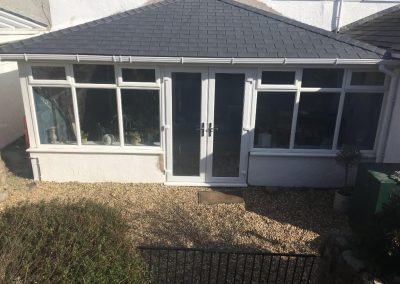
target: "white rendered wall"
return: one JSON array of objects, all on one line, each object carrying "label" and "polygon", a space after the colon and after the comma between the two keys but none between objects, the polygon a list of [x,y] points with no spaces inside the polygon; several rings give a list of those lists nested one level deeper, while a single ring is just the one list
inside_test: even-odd
[{"label": "white rendered wall", "polygon": [[[295,0],[259,0],[272,8],[276,11],[287,17],[318,27],[328,30],[334,30],[335,26],[339,0],[326,1],[314,0],[303,1]],[[341,26],[343,26],[370,15],[400,3],[398,0],[390,1],[365,1],[345,0],[342,9]]]},{"label": "white rendered wall", "polygon": [[21,90],[18,71],[17,63],[11,62],[2,62],[0,65],[0,149],[17,139],[19,137],[23,135],[24,131],[24,125],[23,121],[24,115],[24,110],[22,101]]},{"label": "white rendered wall", "polygon": [[[392,117],[390,125],[389,133],[386,146],[384,158],[384,162],[389,163],[400,163],[400,79],[398,74],[397,80],[398,80],[397,90]],[[400,69],[398,73],[400,75]]]},{"label": "white rendered wall", "polygon": [[115,1],[105,0],[50,0],[50,10],[52,26],[52,30],[55,30],[72,26],[95,20],[101,18],[106,17],[110,15],[129,10],[139,7],[150,1],[146,0],[119,0]]},{"label": "white rendered wall", "polygon": [[[344,185],[344,169],[337,164],[334,157],[313,157],[277,156],[254,156],[250,155],[249,162],[248,181],[249,185],[268,186],[301,187],[326,187],[324,188],[340,187]],[[348,183],[353,183],[355,178],[356,169],[352,168]]]},{"label": "white rendered wall", "polygon": [[35,180],[62,182],[71,182],[75,181],[84,182],[110,182],[133,183],[161,183],[165,181],[164,175],[162,169],[163,162],[161,156],[156,154],[110,154],[88,153],[30,153]]}]

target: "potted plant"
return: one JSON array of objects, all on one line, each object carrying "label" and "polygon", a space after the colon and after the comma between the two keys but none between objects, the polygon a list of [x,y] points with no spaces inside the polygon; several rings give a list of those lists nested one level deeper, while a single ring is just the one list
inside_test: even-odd
[{"label": "potted plant", "polygon": [[141,137],[139,132],[137,131],[129,131],[128,133],[128,137],[131,144],[134,145],[138,145],[141,141]]},{"label": "potted plant", "polygon": [[81,131],[81,140],[82,144],[87,144],[88,140],[88,135],[89,137],[88,133],[87,133],[83,131]]},{"label": "potted plant", "polygon": [[336,159],[337,163],[344,167],[344,186],[335,192],[334,205],[334,209],[335,211],[344,213],[349,211],[353,188],[348,185],[349,172],[351,168],[357,165],[361,159],[361,154],[359,149],[355,146],[344,146],[337,154]]}]

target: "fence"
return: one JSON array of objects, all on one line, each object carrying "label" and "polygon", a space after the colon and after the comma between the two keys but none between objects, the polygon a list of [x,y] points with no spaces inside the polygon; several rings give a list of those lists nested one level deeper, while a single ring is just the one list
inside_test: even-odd
[{"label": "fence", "polygon": [[315,282],[316,274],[319,258],[318,256],[309,254],[288,254],[253,252],[241,252],[230,250],[220,250],[181,248],[139,247],[139,250],[143,257],[154,283],[311,283]]}]

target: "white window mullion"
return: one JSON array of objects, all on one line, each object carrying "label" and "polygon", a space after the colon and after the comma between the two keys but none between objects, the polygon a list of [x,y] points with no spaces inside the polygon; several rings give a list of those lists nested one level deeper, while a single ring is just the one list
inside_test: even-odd
[{"label": "white window mullion", "polygon": [[346,93],[346,88],[349,77],[351,73],[347,68],[344,72],[343,80],[342,84],[342,88],[341,90],[339,103],[337,116],[333,141],[333,150],[337,150],[337,147],[340,130],[341,120],[342,116]]},{"label": "white window mullion", "polygon": [[70,64],[66,66],[67,78],[67,79],[70,84],[73,105],[76,133],[77,144],[79,148],[82,145],[81,140],[81,132],[79,116],[78,105],[77,98],[76,89],[74,86],[75,81],[74,78],[72,66]]},{"label": "white window mullion", "polygon": [[120,87],[117,87],[117,93],[116,91],[117,101],[118,120],[119,131],[120,141],[120,146],[123,147],[124,147],[124,137],[123,120],[122,101],[121,95],[121,91]]},{"label": "white window mullion", "polygon": [[297,123],[297,119],[299,107],[300,99],[301,86],[302,74],[303,69],[299,69],[296,73],[296,88],[297,88],[295,100],[294,105],[292,121],[291,130],[290,140],[290,144],[289,148],[294,150],[295,136],[296,129]]}]

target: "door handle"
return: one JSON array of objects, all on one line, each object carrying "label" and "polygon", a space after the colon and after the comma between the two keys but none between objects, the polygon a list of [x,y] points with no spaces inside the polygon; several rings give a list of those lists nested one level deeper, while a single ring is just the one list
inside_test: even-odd
[{"label": "door handle", "polygon": [[209,123],[208,133],[210,138],[211,136],[213,131],[218,131],[218,127],[212,127],[212,123]]},{"label": "door handle", "polygon": [[196,130],[200,130],[202,138],[204,136],[205,132],[205,127],[204,129],[205,124],[203,123],[201,123],[201,127],[200,128],[196,128]]}]

